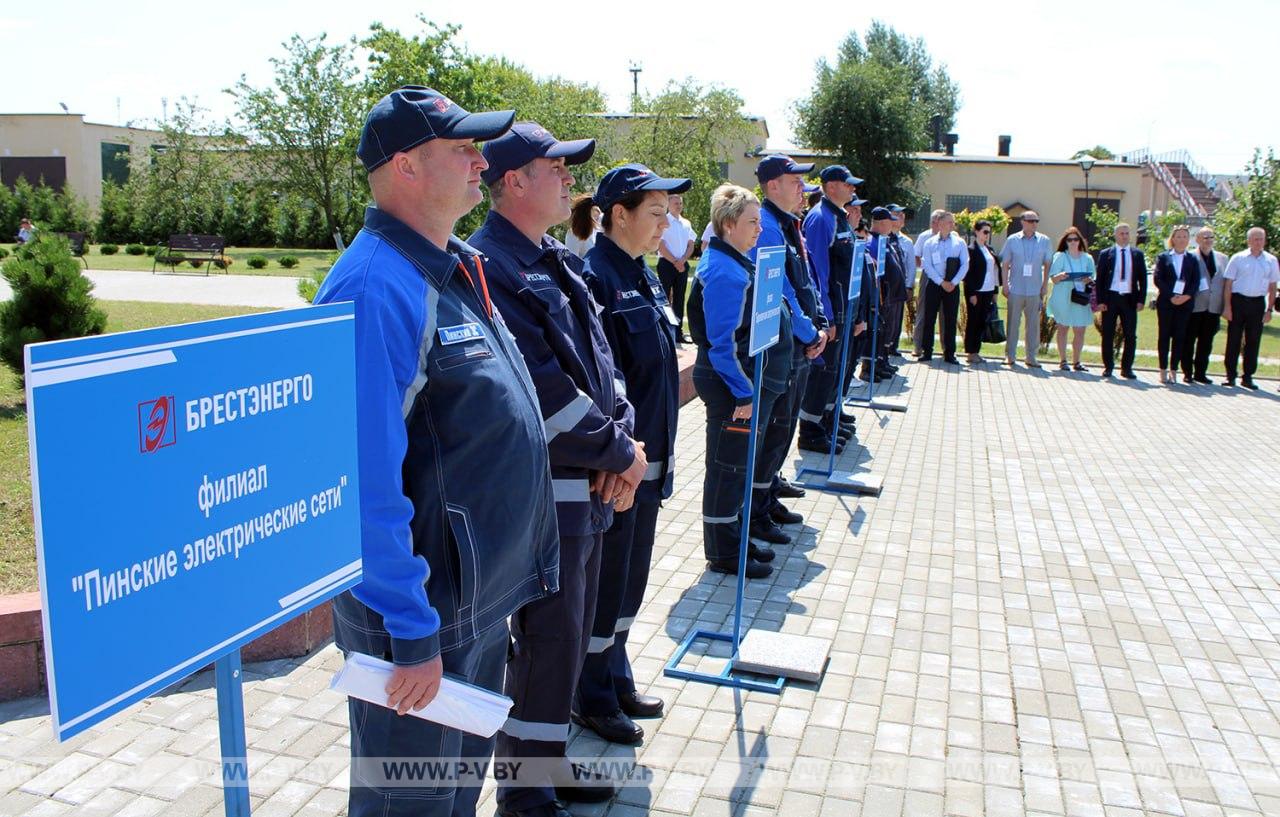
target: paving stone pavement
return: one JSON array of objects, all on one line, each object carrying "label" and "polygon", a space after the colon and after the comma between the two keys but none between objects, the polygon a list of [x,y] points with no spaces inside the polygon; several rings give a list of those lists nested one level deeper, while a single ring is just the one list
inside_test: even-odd
[{"label": "paving stone pavement", "polygon": [[[612,747],[575,730],[570,750],[581,757],[639,761],[651,777],[648,785],[627,787],[613,803],[573,809],[580,816],[691,815],[698,817],[889,817],[1055,815],[1226,817],[1280,814],[1280,523],[1273,511],[1280,461],[1273,446],[1278,396],[1137,382],[1102,383],[1093,375],[912,365],[890,387],[910,399],[907,414],[856,411],[863,448],[849,448],[838,463],[884,475],[885,491],[876,498],[811,492],[793,504],[808,520],[796,544],[780,549],[773,578],[748,584],[746,612],[753,627],[832,638],[831,661],[820,684],[791,684],[778,696],[663,678],[662,667],[690,626],[729,628],[734,588],[729,578],[703,572],[699,507],[704,414],[697,400],[683,409],[676,494],[662,513],[648,597],[631,635],[635,669],[641,687],[666,699],[667,716],[646,722],[642,747]],[[60,746],[51,739],[46,704],[38,699],[0,705],[0,815],[221,815],[214,691],[205,672]],[[245,701],[255,815],[325,817],[344,813],[348,742],[345,703],[325,687],[340,658],[331,646],[305,660],[248,666]],[[495,811],[491,784],[482,795],[481,815]],[[717,664],[713,656],[692,656],[689,663]]]}]

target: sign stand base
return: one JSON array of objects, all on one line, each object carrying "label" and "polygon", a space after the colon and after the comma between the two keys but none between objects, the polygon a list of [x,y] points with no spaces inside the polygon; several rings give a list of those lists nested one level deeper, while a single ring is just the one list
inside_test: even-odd
[{"label": "sign stand base", "polygon": [[250,817],[250,797],[249,790],[240,653],[238,649],[216,660],[214,665],[217,699],[225,814],[229,817]]},{"label": "sign stand base", "polygon": [[783,677],[816,684],[821,678],[828,660],[831,643],[829,639],[778,632],[752,630],[742,639],[737,657],[732,661],[733,668],[740,671]]},{"label": "sign stand base", "polygon": [[733,671],[739,659],[736,655],[730,659],[719,673],[712,673],[678,668],[680,664],[695,642],[701,640],[733,643],[734,638],[732,634],[703,630],[692,630],[684,639],[675,653],[664,668],[664,676],[775,694],[780,694],[786,682],[786,676],[763,669],[749,669],[745,667],[740,671],[757,672],[763,674],[767,672],[772,677],[758,679],[746,678],[733,675]]}]

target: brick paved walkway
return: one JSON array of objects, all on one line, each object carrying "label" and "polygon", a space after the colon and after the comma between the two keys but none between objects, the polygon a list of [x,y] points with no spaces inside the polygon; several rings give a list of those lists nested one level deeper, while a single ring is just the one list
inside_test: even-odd
[{"label": "brick paved walkway", "polygon": [[[576,733],[570,748],[580,756],[638,760],[653,776],[650,785],[626,788],[614,803],[574,810],[585,815],[691,814],[699,817],[1011,815],[1280,815],[1280,522],[1273,510],[1280,460],[1273,448],[1280,400],[1275,394],[1098,382],[1096,376],[988,368],[973,371],[911,365],[908,414],[858,412],[860,437],[873,453],[850,448],[840,463],[862,463],[887,480],[881,498],[811,494],[795,503],[808,524],[795,546],[781,548],[773,578],[748,588],[748,611],[756,627],[832,638],[831,662],[820,685],[790,685],[781,696],[727,690],[662,678],[661,667],[689,626],[727,627],[734,593],[728,578],[704,573],[700,556],[701,406],[695,401],[683,410],[677,494],[663,512],[649,596],[632,632],[637,678],[668,701],[666,718],[647,722],[643,747],[614,747]],[[220,815],[214,692],[205,673],[63,745],[52,742],[43,701],[0,704],[0,815]],[[249,666],[246,699],[255,815],[325,817],[345,811],[347,732],[344,702],[325,688],[339,657],[331,647],[304,661]],[[481,814],[493,814],[492,790],[485,791]]]}]

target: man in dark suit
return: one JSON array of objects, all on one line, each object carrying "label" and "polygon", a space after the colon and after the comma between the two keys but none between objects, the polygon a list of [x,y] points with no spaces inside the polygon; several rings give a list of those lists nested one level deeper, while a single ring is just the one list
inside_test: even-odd
[{"label": "man in dark suit", "polygon": [[1117,319],[1121,322],[1123,343],[1121,373],[1127,379],[1134,379],[1137,375],[1132,371],[1135,356],[1137,313],[1144,308],[1147,290],[1147,272],[1143,253],[1130,245],[1131,227],[1122,222],[1115,226],[1115,245],[1102,251],[1099,256],[1093,297],[1101,313],[1102,337],[1103,377],[1111,377],[1114,366],[1114,338]]}]

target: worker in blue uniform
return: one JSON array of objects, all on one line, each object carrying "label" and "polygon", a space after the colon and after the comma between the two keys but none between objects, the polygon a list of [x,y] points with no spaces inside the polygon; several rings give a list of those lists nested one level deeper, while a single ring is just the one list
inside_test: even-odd
[{"label": "worker in blue uniform", "polygon": [[592,200],[602,211],[602,232],[586,256],[584,277],[601,309],[601,321],[635,415],[634,438],[644,443],[648,466],[629,511],[615,512],[613,524],[605,534],[594,626],[578,686],[575,720],[609,741],[631,745],[643,739],[644,731],[632,718],[659,716],[664,708],[662,699],[637,691],[626,648],[626,641],[646,588],[661,502],[672,495],[674,474],[676,429],[679,406],[679,380],[676,345],[682,328],[658,278],[645,266],[644,255],[655,251],[668,224],[668,195],[686,192],[692,184],[688,179],[662,179],[642,165],[627,165],[611,170],[602,177]]},{"label": "worker in blue uniform", "polygon": [[[756,395],[753,380],[754,362],[749,353],[755,269],[747,254],[754,249],[760,232],[761,208],[756,195],[742,187],[726,184],[717,189],[711,198],[711,221],[714,233],[697,269],[688,304],[689,329],[698,349],[693,374],[695,390],[706,406],[706,462],[702,500],[704,552],[710,571],[738,574],[741,540],[743,503],[747,479],[752,478],[752,512],[768,503],[773,465],[764,458],[766,424],[777,403],[785,398],[792,362],[790,309],[781,309],[780,342],[763,352],[761,391]],[[750,542],[745,574],[750,579],[770,576],[775,553],[767,546]],[[759,412],[755,472],[746,474],[752,411]],[[791,286],[784,276],[784,297]]]},{"label": "worker in blue uniform", "polygon": [[[482,780],[427,779],[413,785],[388,777],[382,758],[430,758],[451,769],[459,758],[489,758],[494,741],[405,714],[432,702],[444,673],[490,690],[500,690],[508,652],[508,615],[558,589],[558,545],[549,462],[540,410],[524,360],[489,298],[483,261],[476,251],[451,235],[455,222],[482,200],[478,175],[487,165],[474,143],[499,136],[511,126],[512,111],[470,114],[432,89],[408,85],[376,102],[362,127],[357,154],[367,172],[374,205],[367,210],[364,225],[318,289],[315,303],[354,302],[356,391],[363,581],[333,600],[335,643],[345,653],[360,652],[393,662],[386,707],[349,698],[352,755],[348,813],[354,817],[457,817],[474,814]],[[494,451],[501,451],[502,491],[494,491]]]},{"label": "worker in blue uniform", "polygon": [[[895,229],[897,223],[896,214],[887,207],[878,207],[873,210],[872,225],[875,236],[869,246],[872,257],[878,257],[878,247],[881,240],[885,242],[885,266],[878,278],[880,298],[880,323],[877,333],[879,347],[876,351],[876,380],[891,376],[897,371],[890,360],[895,348],[895,332],[900,331],[903,310],[910,295],[908,271],[908,265],[913,263],[913,248],[905,242],[899,241]],[[870,376],[869,369],[865,374],[864,379]]]},{"label": "worker in blue uniform", "polygon": [[851,341],[840,334],[843,326],[855,237],[846,206],[855,203],[858,208],[866,201],[855,198],[856,186],[864,182],[842,165],[830,165],[820,172],[823,196],[819,203],[808,212],[803,223],[804,236],[823,312],[830,326],[830,341],[824,351],[821,364],[812,368],[799,413],[799,445],[801,449],[828,453],[833,431],[837,434],[837,454],[854,432],[852,419],[835,410],[845,385],[838,383],[842,346]]},{"label": "worker in blue uniform", "polygon": [[764,457],[769,464],[768,498],[761,508],[753,507],[750,535],[773,544],[788,544],[792,539],[778,525],[801,523],[803,516],[786,508],[779,500],[781,485],[779,473],[796,434],[801,400],[806,388],[812,361],[822,354],[831,333],[811,276],[799,220],[795,214],[803,200],[803,175],[813,171],[814,164],[798,164],[785,155],[773,154],[760,159],[756,174],[765,198],[761,208],[761,235],[747,256],[754,264],[757,248],[783,246],[786,252],[786,296],[791,315],[792,341],[792,365],[789,382],[782,399],[777,402],[765,427]]},{"label": "worker in blue uniform", "polygon": [[596,602],[603,533],[611,525],[615,501],[620,511],[628,508],[648,468],[643,444],[633,441],[631,408],[625,398],[594,301],[581,276],[583,261],[546,233],[549,228],[568,219],[573,180],[569,166],[588,160],[595,148],[593,139],[561,142],[536,123],[518,123],[504,136],[485,144],[483,151],[490,166],[481,174],[492,201],[491,211],[469,242],[488,256],[489,287],[494,301],[511,330],[533,378],[545,428],[560,538],[560,592],[527,605],[512,617],[513,655],[507,670],[506,691],[515,703],[497,741],[497,758],[524,765],[519,779],[500,781],[498,797],[500,815],[541,815],[563,811],[557,801],[597,802],[610,798],[616,791],[611,781],[572,769],[565,757],[572,699],[589,642]]}]

